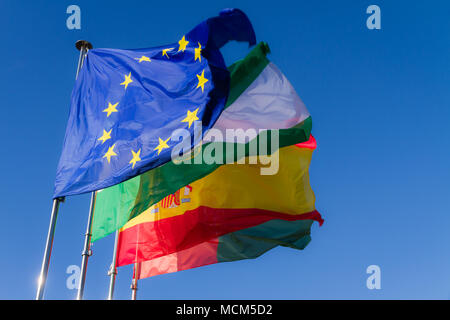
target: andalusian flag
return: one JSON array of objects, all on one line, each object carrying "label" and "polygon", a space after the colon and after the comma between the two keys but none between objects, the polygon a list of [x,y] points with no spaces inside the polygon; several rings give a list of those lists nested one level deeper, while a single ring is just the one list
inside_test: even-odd
[{"label": "andalusian flag", "polygon": [[302,249],[310,242],[310,228],[313,221],[324,222],[315,208],[315,197],[310,185],[308,169],[316,143],[312,135],[308,142],[292,146],[284,147],[279,150],[280,167],[277,174],[264,176],[260,174],[260,164],[235,164],[222,166],[206,177],[192,183],[154,205],[137,217],[128,222],[121,230],[119,237],[117,266],[141,262],[138,278],[188,269],[214,263],[252,258],[256,258],[268,250],[279,245]]},{"label": "andalusian flag", "polygon": [[[113,232],[160,200],[192,182],[202,178],[215,171],[224,164],[236,161],[237,152],[227,153],[228,146],[235,150],[240,146],[244,146],[244,157],[267,152],[260,150],[254,151],[249,146],[249,141],[260,140],[263,133],[271,137],[271,130],[279,128],[279,148],[307,141],[310,135],[312,123],[310,115],[303,103],[288,80],[275,65],[268,60],[266,56],[270,51],[268,45],[264,43],[260,43],[248,54],[246,58],[233,64],[229,69],[231,74],[230,89],[226,107],[213,127],[217,131],[223,132],[223,140],[215,138],[214,142],[207,141],[208,134],[201,145],[194,150],[193,154],[204,153],[206,149],[211,147],[212,143],[221,145],[224,151],[221,163],[179,163],[179,161],[172,161],[118,185],[103,190],[97,194],[93,226],[92,242]],[[265,130],[257,136],[242,142],[236,140],[230,141],[225,138],[226,129],[240,129],[244,131],[248,129]]]}]

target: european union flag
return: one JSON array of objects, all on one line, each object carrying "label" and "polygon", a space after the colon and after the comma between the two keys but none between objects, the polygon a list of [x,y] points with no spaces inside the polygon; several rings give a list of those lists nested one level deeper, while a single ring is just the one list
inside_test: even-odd
[{"label": "european union flag", "polygon": [[194,120],[202,121],[202,132],[206,132],[214,123],[224,108],[228,94],[230,77],[219,49],[230,40],[245,41],[252,45],[256,43],[254,31],[246,15],[238,9],[225,9],[217,16],[204,21],[176,42],[169,45],[154,48],[130,50],[108,49],[94,49],[89,51],[72,93],[70,113],[55,183],[54,198],[98,190],[120,183],[171,160],[171,148],[177,143],[170,141],[172,132],[181,128],[189,130],[193,136]]}]

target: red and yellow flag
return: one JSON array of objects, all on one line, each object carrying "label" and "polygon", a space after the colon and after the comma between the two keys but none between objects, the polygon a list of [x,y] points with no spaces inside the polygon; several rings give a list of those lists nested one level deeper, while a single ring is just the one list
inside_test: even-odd
[{"label": "red and yellow flag", "polygon": [[[313,151],[316,147],[316,140],[311,136],[309,141],[296,145],[282,148],[278,151],[279,161],[279,171],[273,175],[260,175],[261,164],[249,164],[248,158],[245,164],[236,164],[224,165],[209,175],[188,185],[154,205],[137,217],[129,221],[120,231],[117,266],[121,266],[142,261],[138,278],[187,269],[213,263],[256,257],[275,246],[282,245],[303,249],[310,240],[310,227],[313,221],[324,222],[315,208],[315,197],[310,185],[308,170]],[[245,248],[237,248],[245,244]]]}]

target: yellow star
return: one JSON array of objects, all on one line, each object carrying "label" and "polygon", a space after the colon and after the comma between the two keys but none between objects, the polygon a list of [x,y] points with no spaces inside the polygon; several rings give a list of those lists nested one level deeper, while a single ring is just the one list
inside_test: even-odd
[{"label": "yellow star", "polygon": [[112,104],[109,102],[108,101],[108,106],[107,108],[103,110],[103,112],[107,112],[107,117],[108,117],[114,112],[118,112],[118,110],[116,108],[118,104],[118,101],[116,104]]},{"label": "yellow star", "polygon": [[202,44],[198,43],[199,47],[197,48],[195,48],[195,60],[194,60],[195,62],[198,58],[201,63],[201,45]]},{"label": "yellow star", "polygon": [[204,85],[207,81],[208,83],[208,78],[207,80],[204,76],[204,70],[203,70],[201,75],[197,75],[198,80],[198,84],[196,88],[197,88],[201,87],[203,93],[204,89]]},{"label": "yellow star", "polygon": [[163,49],[162,52],[162,56],[166,56],[169,60],[169,57],[167,53],[168,52],[172,51],[174,48],[166,48],[168,49]]},{"label": "yellow star", "polygon": [[110,136],[112,129],[107,132],[107,131],[103,129],[103,135],[97,140],[101,140],[102,142],[102,144],[109,139],[111,139],[111,134]]},{"label": "yellow star", "polygon": [[110,146],[108,150],[103,157],[104,158],[106,157],[109,164],[110,162],[110,160],[112,156],[117,156],[117,155],[114,151],[115,143],[111,148]]},{"label": "yellow star", "polygon": [[126,90],[129,83],[130,85],[130,83],[134,81],[132,80],[131,79],[131,71],[128,76],[126,75],[125,74],[125,78],[124,82],[120,83],[120,85],[124,85]]},{"label": "yellow star", "polygon": [[153,150],[158,150],[158,156],[162,150],[166,148],[169,148],[167,144],[168,140],[169,142],[170,137],[166,140],[161,140],[163,139],[159,138],[159,145]]},{"label": "yellow star", "polygon": [[136,163],[136,162],[141,161],[140,155],[141,149],[140,149],[136,152],[135,152],[132,150],[131,149],[132,154],[132,158],[129,163],[132,164],[132,169],[134,169],[134,167]]},{"label": "yellow star", "polygon": [[137,59],[140,64],[143,60],[144,61],[151,62],[151,59],[149,57],[145,56],[141,56],[141,58],[135,58],[136,61]]},{"label": "yellow star", "polygon": [[188,122],[188,128],[190,128],[190,127],[195,120],[199,120],[198,116],[197,118],[197,113],[199,109],[198,107],[197,109],[192,112],[188,110],[186,118],[181,121],[182,122]]},{"label": "yellow star", "polygon": [[179,47],[178,52],[181,51],[185,51],[187,44],[188,46],[189,41],[187,41],[185,40],[185,36],[183,36],[181,40],[177,43],[179,43]]}]

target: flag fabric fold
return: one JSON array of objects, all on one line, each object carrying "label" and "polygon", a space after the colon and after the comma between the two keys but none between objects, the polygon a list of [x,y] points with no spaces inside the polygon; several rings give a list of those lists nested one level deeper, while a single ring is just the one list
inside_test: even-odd
[{"label": "flag fabric fold", "polygon": [[260,256],[266,252],[278,246],[288,247],[293,249],[302,250],[308,245],[311,240],[311,227],[314,221],[309,219],[294,221],[288,221],[276,219],[263,223],[259,225],[234,232],[206,241],[192,247],[153,259],[140,262],[138,271],[134,275],[137,279],[141,279],[162,274],[177,272],[222,262],[229,262],[247,259],[254,259]]},{"label": "flag fabric fold", "polygon": [[[310,224],[302,224],[297,221],[318,221],[321,225],[323,220],[315,208],[315,197],[310,185],[308,170],[315,144],[312,135],[308,143],[279,148],[279,170],[275,175],[260,175],[261,164],[231,164],[222,166],[209,175],[184,187],[151,207],[142,214],[128,222],[121,230],[118,245],[117,265],[120,266],[155,259],[190,249],[203,243],[220,240],[220,237],[242,230],[262,225],[269,222],[279,220],[296,223],[288,224],[279,229],[281,233],[273,232],[273,242],[278,238],[279,242],[285,238],[295,247],[296,243],[307,243],[306,235]],[[265,230],[277,230],[277,223],[273,222],[255,233],[263,237]],[[251,251],[251,255],[256,256],[264,250],[256,249]],[[270,241],[272,232],[266,232],[265,241]],[[302,231],[300,239],[298,235],[299,226]]]},{"label": "flag fabric fold", "polygon": [[227,43],[232,40],[244,42],[248,42],[250,47],[256,44],[256,37],[251,23],[245,13],[238,9],[234,8],[228,8],[221,11],[217,17],[213,17],[206,20],[201,23],[188,33],[187,36],[190,39],[197,39],[197,40],[207,44],[207,48],[221,48]]},{"label": "flag fabric fold", "polygon": [[[261,133],[266,133],[269,137],[275,129],[279,135],[279,148],[303,142],[309,140],[312,123],[310,114],[288,80],[275,65],[268,60],[266,55],[271,51],[266,43],[259,43],[245,58],[229,67],[231,78],[227,105],[212,128],[216,132],[222,133],[222,139],[216,137],[212,143],[211,130],[204,136],[203,143],[194,150],[193,154],[204,154],[206,149],[220,148],[224,150],[222,161],[213,163],[185,163],[181,161],[171,161],[141,175],[117,185],[103,190],[97,194],[96,204],[93,225],[93,242],[111,233],[125,225],[128,221],[137,216],[162,199],[190,183],[210,174],[225,164],[237,161],[237,152],[227,153],[230,147],[234,151],[244,144],[244,156],[253,156],[263,152],[259,150],[254,152],[249,146],[253,141],[259,141]],[[225,133],[227,129],[242,129],[244,135],[243,140],[227,140]],[[245,136],[246,129],[256,129],[259,133],[255,136]]]},{"label": "flag fabric fold", "polygon": [[242,11],[235,9],[226,9],[217,17],[211,18],[201,23],[175,43],[154,48],[130,50],[108,49],[93,49],[88,52],[72,93],[70,113],[55,182],[54,198],[93,191],[115,185],[170,161],[172,149],[175,143],[170,138],[173,131],[180,129],[188,130],[193,136],[193,120],[201,121],[203,132],[212,127],[224,108],[229,91],[230,77],[219,48],[231,40],[245,41],[252,45],[256,43],[254,32],[250,22]]}]

